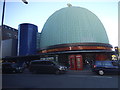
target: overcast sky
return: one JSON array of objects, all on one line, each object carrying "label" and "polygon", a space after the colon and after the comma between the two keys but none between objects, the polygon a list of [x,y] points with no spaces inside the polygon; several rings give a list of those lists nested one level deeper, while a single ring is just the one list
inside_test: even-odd
[{"label": "overcast sky", "polygon": [[[37,25],[38,27],[39,32],[41,32],[42,29],[44,24],[51,14],[52,14],[56,11],[62,8],[67,7],[67,3],[71,3],[73,7],[74,6],[77,6],[86,8],[91,11],[95,14],[96,14],[103,24],[105,28],[111,45],[116,46],[118,46],[118,1],[120,0],[26,0],[30,3],[26,5],[21,1],[23,0],[5,0],[7,1],[6,4],[5,15],[4,24],[14,28],[18,29],[18,25],[22,23],[31,23]],[[1,22],[2,14],[2,10],[3,0],[0,0],[0,20]]]}]

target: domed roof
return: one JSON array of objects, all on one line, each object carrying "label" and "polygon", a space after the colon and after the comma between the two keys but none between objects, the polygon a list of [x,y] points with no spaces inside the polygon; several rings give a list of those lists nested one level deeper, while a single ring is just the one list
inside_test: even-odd
[{"label": "domed roof", "polygon": [[109,42],[105,29],[103,25],[97,16],[90,11],[84,8],[78,7],[74,7],[73,6],[69,7],[63,8],[57,11],[50,16],[44,25],[43,30],[42,28],[41,36],[40,47],[43,48],[53,45],[61,44],[74,43],[109,43]]}]

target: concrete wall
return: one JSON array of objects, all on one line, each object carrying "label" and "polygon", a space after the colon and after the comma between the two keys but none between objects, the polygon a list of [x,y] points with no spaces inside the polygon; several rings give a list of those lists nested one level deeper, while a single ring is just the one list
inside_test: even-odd
[{"label": "concrete wall", "polygon": [[8,39],[6,40],[2,40],[2,58],[6,57],[7,56],[17,56],[17,39]]}]

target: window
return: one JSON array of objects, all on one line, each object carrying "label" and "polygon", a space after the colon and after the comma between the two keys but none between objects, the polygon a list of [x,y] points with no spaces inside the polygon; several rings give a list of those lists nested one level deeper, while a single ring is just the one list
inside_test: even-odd
[{"label": "window", "polygon": [[118,61],[114,61],[112,62],[113,66],[120,66],[120,62]]},{"label": "window", "polygon": [[111,62],[104,62],[103,64],[106,66],[111,66],[112,65]]},{"label": "window", "polygon": [[12,67],[17,67],[17,64],[12,64]]},{"label": "window", "polygon": [[102,63],[100,62],[96,62],[96,65],[102,65]]},{"label": "window", "polygon": [[9,27],[5,26],[6,29]]},{"label": "window", "polygon": [[55,63],[50,62],[46,62],[47,65],[51,65]]},{"label": "window", "polygon": [[16,40],[17,39],[17,35],[15,35]]},{"label": "window", "polygon": [[9,37],[12,37],[11,33],[7,33],[8,38]]},{"label": "window", "polygon": [[11,64],[3,64],[2,67],[11,67]]},{"label": "window", "polygon": [[47,61],[42,61],[44,62],[40,62],[44,65],[50,65],[54,63]]}]

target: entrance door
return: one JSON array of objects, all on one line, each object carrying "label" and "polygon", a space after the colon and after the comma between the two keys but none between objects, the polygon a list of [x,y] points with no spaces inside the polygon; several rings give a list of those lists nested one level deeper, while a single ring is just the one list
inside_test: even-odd
[{"label": "entrance door", "polygon": [[80,55],[70,55],[69,58],[70,70],[82,70],[83,68],[83,63],[82,56]]}]

